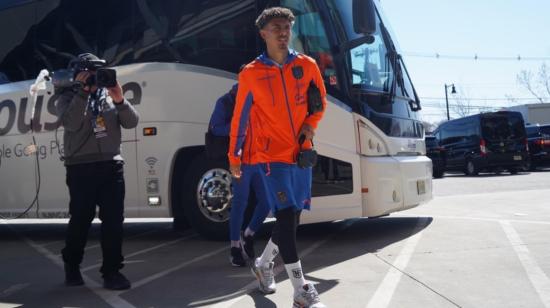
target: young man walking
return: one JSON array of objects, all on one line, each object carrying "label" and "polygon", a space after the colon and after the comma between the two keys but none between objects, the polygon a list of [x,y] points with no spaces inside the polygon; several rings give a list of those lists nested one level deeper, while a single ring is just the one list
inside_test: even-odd
[{"label": "young man walking", "polygon": [[[270,208],[266,200],[265,190],[261,180],[257,179],[261,171],[258,165],[250,164],[247,159],[251,157],[251,147],[247,145],[249,140],[245,140],[242,151],[242,177],[233,179],[233,194],[230,217],[230,262],[232,266],[243,267],[247,264],[246,259],[255,259],[254,242],[254,236],[269,213]],[[238,88],[238,84],[235,84],[230,91],[219,98],[216,104],[209,123],[209,130],[207,134],[206,142],[207,154],[210,159],[227,159],[227,155],[231,122]],[[255,195],[257,202],[255,206],[253,214],[245,230],[241,233],[245,214],[249,201],[249,196],[251,192]]]},{"label": "young man walking", "polygon": [[[231,173],[238,179],[241,175],[242,148],[246,136],[247,146],[253,147],[247,160],[258,165],[261,169],[259,180],[264,185],[271,209],[277,220],[272,236],[262,255],[253,262],[252,269],[259,282],[260,290],[265,293],[272,293],[276,291],[273,270],[274,265],[273,260],[280,250],[287,273],[294,288],[294,307],[327,307],[320,302],[318,294],[313,285],[305,280],[296,247],[296,232],[301,211],[309,208],[311,196],[311,168],[301,168],[296,163],[297,154],[304,148],[311,148],[311,140],[326,106],[326,90],[318,67],[313,59],[289,49],[291,30],[295,17],[289,9],[276,7],[264,10],[255,21],[268,50],[246,66],[239,76],[239,88],[231,126],[229,157]],[[312,82],[321,92],[322,108],[313,112],[308,112],[308,88]],[[304,145],[300,145],[300,139],[305,139]]]}]

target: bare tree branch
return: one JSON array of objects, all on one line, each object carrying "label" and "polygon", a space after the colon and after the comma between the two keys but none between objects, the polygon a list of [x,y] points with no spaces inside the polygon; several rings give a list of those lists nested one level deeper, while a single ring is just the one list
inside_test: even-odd
[{"label": "bare tree branch", "polygon": [[539,71],[539,82],[545,89],[547,93],[548,97],[550,97],[550,74],[547,67],[546,63],[543,63],[540,68]]},{"label": "bare tree branch", "polygon": [[523,70],[517,75],[517,82],[528,90],[540,103],[544,103],[544,101],[541,96],[539,96],[533,88],[532,83],[532,79],[533,75],[531,71]]},{"label": "bare tree branch", "polygon": [[464,117],[470,115],[472,112],[472,104],[470,99],[468,98],[469,96],[465,90],[461,87],[459,87],[458,93],[454,94],[454,96],[455,104],[450,105],[450,109],[456,114],[460,117]]}]

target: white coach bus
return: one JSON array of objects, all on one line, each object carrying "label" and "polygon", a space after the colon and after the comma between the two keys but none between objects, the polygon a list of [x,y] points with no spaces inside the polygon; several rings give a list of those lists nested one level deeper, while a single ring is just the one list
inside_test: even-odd
[{"label": "white coach bus", "polygon": [[[43,68],[49,71],[65,68],[71,59],[82,52],[91,52],[106,60],[116,69],[126,97],[137,109],[141,116],[138,128],[123,131],[123,155],[125,159],[126,197],[126,217],[174,217],[175,227],[190,224],[202,235],[212,238],[226,238],[231,198],[231,179],[225,164],[207,161],[204,152],[204,135],[216,99],[229,90],[236,81],[239,67],[255,58],[264,48],[253,21],[264,8],[272,6],[284,6],[292,9],[297,18],[293,28],[292,48],[316,59],[323,75],[328,93],[328,106],[317,132],[315,144],[321,158],[314,169],[312,211],[303,214],[303,224],[359,217],[376,217],[418,206],[432,199],[431,162],[425,155],[424,132],[419,115],[420,103],[377,0],[105,0],[85,1],[63,0],[2,0],[0,4],[0,171],[0,219],[11,217],[60,217],[68,217],[68,193],[65,183],[65,171],[59,150],[63,131],[55,112],[56,96],[51,94],[51,87],[39,94],[34,104],[28,88]],[[35,139],[38,151],[31,155],[25,149]]]}]

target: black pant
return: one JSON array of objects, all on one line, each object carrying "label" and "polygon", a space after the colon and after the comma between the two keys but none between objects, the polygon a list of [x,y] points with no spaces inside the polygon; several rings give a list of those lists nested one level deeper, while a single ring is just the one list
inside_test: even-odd
[{"label": "black pant", "polygon": [[89,229],[96,212],[96,205],[99,206],[99,217],[101,221],[101,245],[103,256],[103,263],[100,271],[104,274],[115,272],[123,267],[122,245],[123,231],[125,186],[123,174],[123,161],[107,161],[103,162],[90,163],[67,166],[67,173],[66,182],[69,188],[70,198],[69,210],[70,218],[66,235],[66,245],[62,252],[64,262],[72,266],[78,266],[82,261]]},{"label": "black pant", "polygon": [[276,222],[272,232],[271,241],[278,246],[282,259],[285,264],[291,264],[296,262],[299,260],[297,252],[296,237],[297,228],[299,224],[301,211],[296,211],[294,207],[291,207],[275,212]]}]

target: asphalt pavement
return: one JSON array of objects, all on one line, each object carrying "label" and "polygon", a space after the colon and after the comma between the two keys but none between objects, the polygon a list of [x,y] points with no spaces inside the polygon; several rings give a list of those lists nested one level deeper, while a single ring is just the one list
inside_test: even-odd
[{"label": "asphalt pavement", "polygon": [[[434,199],[426,205],[379,219],[354,219],[299,227],[298,244],[307,279],[314,282],[324,303],[329,307],[377,308],[396,307],[550,307],[550,170],[516,174],[483,174],[478,177],[468,177],[460,174],[448,175],[442,179],[434,179]],[[129,219],[125,224],[124,250],[126,265],[123,271],[132,282],[132,289],[118,292],[103,290],[99,271],[101,252],[99,245],[99,224],[94,222],[82,267],[86,285],[79,287],[64,287],[60,254],[67,220],[28,220],[0,221],[0,307],[235,307],[292,307],[292,288],[278,258],[276,270],[277,293],[265,296],[256,290],[256,283],[248,268],[234,268],[229,265],[227,243],[207,241],[191,231],[173,232],[169,219]],[[266,244],[272,224],[267,223],[258,235],[257,251]]]}]

